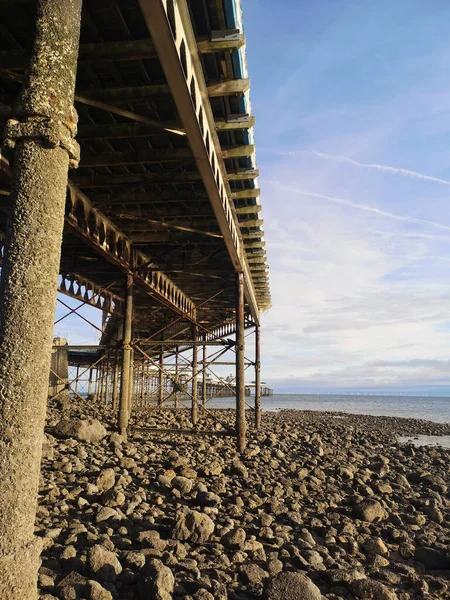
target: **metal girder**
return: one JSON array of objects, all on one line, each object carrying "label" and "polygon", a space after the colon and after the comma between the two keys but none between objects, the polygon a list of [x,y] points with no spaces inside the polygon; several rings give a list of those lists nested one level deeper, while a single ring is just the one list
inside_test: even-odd
[{"label": "metal girder", "polygon": [[[77,96],[106,102],[131,102],[143,99],[156,97],[167,96],[171,93],[168,85],[164,84],[157,85],[146,85],[127,87],[108,88],[77,90]],[[249,89],[250,85],[249,79],[230,79],[206,84],[209,97],[216,97],[239,94],[243,94]]]},{"label": "metal girder", "polygon": [[133,273],[134,281],[139,287],[153,296],[163,304],[180,314],[185,314],[190,318],[195,319],[196,311],[194,302],[185,295],[171,280],[160,271],[148,268],[151,263],[150,259],[141,252],[133,248],[129,238],[97,209],[95,209],[89,199],[73,184],[69,183],[68,205],[69,209],[65,217],[66,225],[73,234],[82,239],[108,262],[116,266],[125,274]]},{"label": "metal girder", "polygon": [[[137,40],[105,42],[84,44],[80,45],[78,64],[113,62],[123,62],[145,60],[155,58],[156,52],[153,42],[149,39]],[[202,37],[197,38],[197,46],[200,53],[210,53],[235,50],[245,45],[245,38],[244,34],[230,35],[229,30],[213,32],[212,38]],[[29,57],[27,51],[21,50],[8,50],[0,52],[0,65],[6,70],[20,70],[25,68]]]},{"label": "metal girder", "polygon": [[[77,139],[81,140],[86,139],[115,139],[154,136],[159,134],[158,130],[162,130],[160,135],[165,135],[167,131],[181,129],[181,124],[176,122],[162,121],[160,126],[152,125],[147,125],[143,123],[124,123],[83,125],[79,127]],[[247,129],[253,126],[255,122],[255,117],[249,117],[245,120],[229,120],[215,119],[216,129],[220,131],[230,130]],[[253,177],[242,177],[248,179]]]},{"label": "metal girder", "polygon": [[208,93],[186,2],[182,0],[170,4],[171,14],[167,14],[168,4],[162,0],[138,0],[146,23],[154,43],[177,109],[184,126],[191,148],[208,194],[235,270],[244,274],[245,296],[253,317],[259,324],[259,308],[251,275],[232,200],[219,140],[216,131],[214,118],[208,97]]},{"label": "metal girder", "polygon": [[[135,152],[106,152],[94,154],[95,153],[83,152],[79,168],[88,167],[113,166],[149,163],[174,162],[187,159],[192,157],[192,151],[188,148],[171,148],[167,149],[147,150]],[[253,145],[244,145],[223,149],[223,158],[234,158],[250,156],[253,152]]]},{"label": "metal girder", "polygon": [[61,279],[58,285],[58,291],[73,298],[95,307],[103,311],[122,317],[124,302],[122,298],[115,294],[105,289],[93,282],[75,273],[65,273],[60,276]]}]

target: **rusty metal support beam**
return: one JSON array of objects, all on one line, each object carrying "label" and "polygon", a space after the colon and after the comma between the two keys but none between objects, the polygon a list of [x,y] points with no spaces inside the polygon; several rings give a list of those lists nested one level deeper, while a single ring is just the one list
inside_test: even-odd
[{"label": "rusty metal support beam", "polygon": [[246,445],[246,427],[245,404],[245,334],[244,330],[245,324],[244,301],[244,282],[242,273],[237,273],[236,304],[236,397],[236,424],[237,448],[239,452],[244,452]]},{"label": "rusty metal support beam", "polygon": [[181,120],[216,217],[235,271],[243,273],[246,299],[254,319],[259,323],[259,308],[233,204],[220,144],[210,103],[187,4],[184,0],[171,4],[173,10],[170,17],[167,12],[169,5],[162,0],[138,0],[145,20],[156,49]]},{"label": "rusty metal support beam", "polygon": [[129,418],[130,375],[131,355],[132,351],[131,344],[132,329],[133,309],[133,279],[131,275],[128,275],[126,285],[126,301],[123,328],[122,354],[121,377],[119,412],[119,428],[120,434],[126,437]]},{"label": "rusty metal support beam", "polygon": [[[198,421],[198,347],[195,343],[192,348],[192,392],[191,413],[191,417],[192,423],[195,427]],[[198,340],[198,327],[193,325],[193,339],[196,343]]]},{"label": "rusty metal support beam", "polygon": [[[152,59],[156,57],[156,51],[152,40],[148,39],[105,42],[82,44],[79,48],[79,65],[108,63],[113,62],[126,62]],[[245,44],[245,35],[238,33],[231,36],[228,30],[214,32],[210,38],[203,36],[197,38],[198,52],[207,54],[211,53],[236,50]],[[11,70],[23,70],[28,64],[28,53],[23,50],[8,50],[0,52],[0,64],[2,69]]]},{"label": "rusty metal support beam", "polygon": [[[66,219],[66,227],[73,233],[84,241],[107,261],[117,267],[122,273],[127,274],[133,270],[136,285],[179,314],[186,315],[191,319],[195,319],[195,304],[166,276],[159,270],[150,271],[148,267],[151,262],[147,256],[134,248],[126,235],[98,210],[94,208],[87,196],[70,183],[68,201],[69,209]],[[134,270],[131,265],[135,265]]]},{"label": "rusty metal support beam", "polygon": [[255,327],[255,426],[258,431],[261,427],[261,379],[260,350],[260,325],[257,324]]},{"label": "rusty metal support beam", "polygon": [[76,161],[77,149],[73,139],[75,117],[73,107],[81,12],[81,0],[38,0],[34,48],[16,120],[8,122],[5,138],[7,145],[15,148],[11,197],[0,288],[0,499],[0,598],[10,600],[22,598],[32,600],[37,599],[37,574],[40,563],[41,539],[34,536],[34,526],[48,388],[51,350],[69,162]]}]

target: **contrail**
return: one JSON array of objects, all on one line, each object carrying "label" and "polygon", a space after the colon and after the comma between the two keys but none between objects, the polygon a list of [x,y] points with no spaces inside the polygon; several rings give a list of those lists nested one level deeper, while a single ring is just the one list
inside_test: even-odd
[{"label": "contrail", "polygon": [[450,226],[445,225],[432,221],[408,216],[400,215],[382,210],[368,205],[357,203],[349,199],[345,199],[324,195],[317,193],[305,191],[287,186],[275,180],[263,180],[267,183],[271,184],[280,189],[299,195],[312,197],[329,201],[341,205],[364,211],[395,220],[417,224],[426,225],[445,230],[450,232]]},{"label": "contrail", "polygon": [[298,150],[300,151],[287,152],[283,152],[282,155],[303,154],[316,156],[328,160],[343,162],[362,168],[379,170],[386,173],[390,173],[396,175],[401,175],[420,179],[446,185],[450,185],[450,181],[431,176],[411,170],[384,165],[369,163],[362,163],[348,157],[330,154],[314,151]]}]

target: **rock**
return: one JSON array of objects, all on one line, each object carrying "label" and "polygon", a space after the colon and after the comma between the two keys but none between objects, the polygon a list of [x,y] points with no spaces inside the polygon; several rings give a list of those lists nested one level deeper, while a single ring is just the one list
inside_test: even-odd
[{"label": "rock", "polygon": [[445,554],[442,552],[436,549],[428,547],[420,547],[416,549],[414,556],[415,560],[419,562],[429,569],[441,570],[450,568],[450,563]]},{"label": "rock", "polygon": [[215,507],[221,504],[221,498],[217,495],[212,492],[202,491],[198,491],[196,498],[196,502],[199,506],[210,507]]},{"label": "rock", "polygon": [[96,519],[97,523],[108,520],[109,519],[119,519],[119,513],[114,509],[110,507],[102,507],[97,514]]},{"label": "rock", "polygon": [[101,471],[100,475],[96,478],[96,484],[100,492],[106,492],[114,486],[115,482],[115,472],[113,468],[108,468]]},{"label": "rock", "polygon": [[193,484],[192,480],[185,477],[179,476],[175,476],[171,481],[171,487],[179,491],[182,496],[189,494],[192,490]]},{"label": "rock", "polygon": [[103,546],[96,544],[88,551],[88,564],[91,571],[99,581],[112,582],[116,581],[117,577],[122,571],[122,567],[115,553],[108,550]]},{"label": "rock", "polygon": [[88,583],[88,596],[89,600],[113,600],[112,594],[96,581],[90,580]]},{"label": "rock", "polygon": [[247,479],[248,475],[248,471],[245,465],[237,458],[236,457],[233,461],[232,466],[232,473]]},{"label": "rock", "polygon": [[245,581],[251,584],[261,584],[268,576],[269,578],[269,573],[264,570],[256,564],[248,564],[242,566],[240,570],[243,577]]},{"label": "rock", "polygon": [[293,572],[283,572],[267,580],[265,587],[265,596],[266,600],[322,600],[322,596],[320,591],[316,585],[307,577],[301,573]]},{"label": "rock", "polygon": [[73,438],[79,441],[84,441],[90,443],[97,443],[103,439],[107,434],[107,432],[103,425],[96,419],[88,419],[84,420],[78,419],[63,419],[55,426],[54,433],[57,438]]},{"label": "rock", "polygon": [[119,507],[124,505],[126,500],[125,495],[119,490],[111,489],[107,491],[102,495],[102,504],[107,507]]},{"label": "rock", "polygon": [[363,547],[368,554],[386,556],[389,554],[389,550],[381,538],[377,537],[372,537],[374,538],[370,538],[364,542]]},{"label": "rock", "polygon": [[223,537],[222,535],[221,541],[223,545],[229,548],[242,548],[246,539],[246,531],[242,528],[237,528],[227,532]]},{"label": "rock", "polygon": [[175,519],[175,523],[172,535],[174,539],[183,540],[188,540],[189,542],[201,544],[208,540],[214,530],[214,523],[208,515],[189,509],[179,510]]},{"label": "rock", "polygon": [[362,600],[398,600],[396,593],[388,588],[383,584],[377,581],[368,578],[354,581],[351,585],[350,588],[355,597]]},{"label": "rock", "polygon": [[167,541],[161,540],[160,535],[156,530],[146,530],[148,531],[143,531],[139,533],[138,538],[138,542],[145,546],[161,551],[165,549],[167,545]]},{"label": "rock", "polygon": [[356,517],[363,521],[371,523],[380,521],[386,518],[386,512],[378,501],[371,498],[369,498],[356,505],[354,509],[354,513]]},{"label": "rock", "polygon": [[172,600],[172,596],[174,588],[174,577],[171,570],[160,561],[161,560],[153,559],[142,569],[138,583],[138,594],[139,600]]}]

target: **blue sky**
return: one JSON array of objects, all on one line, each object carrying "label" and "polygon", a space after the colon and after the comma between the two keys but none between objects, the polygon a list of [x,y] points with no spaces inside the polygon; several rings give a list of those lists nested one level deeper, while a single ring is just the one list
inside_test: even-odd
[{"label": "blue sky", "polygon": [[[257,119],[255,135],[270,273],[273,307],[262,318],[263,379],[280,391],[304,391],[370,389],[450,391],[450,96],[450,47],[448,40],[450,5],[447,1],[395,0],[377,2],[337,0],[242,0],[253,113]],[[69,335],[70,341],[96,343],[96,334],[71,318],[57,325],[57,333]]]},{"label": "blue sky", "polygon": [[392,0],[375,2],[338,0],[314,2],[283,0],[275,4],[270,0],[243,0],[253,111],[257,118],[255,134],[271,281],[273,307],[263,318],[264,377],[280,391],[365,388],[450,390],[450,164],[448,151],[450,127],[450,47],[448,43],[450,5],[443,1]]}]

